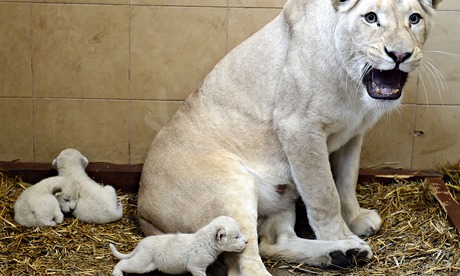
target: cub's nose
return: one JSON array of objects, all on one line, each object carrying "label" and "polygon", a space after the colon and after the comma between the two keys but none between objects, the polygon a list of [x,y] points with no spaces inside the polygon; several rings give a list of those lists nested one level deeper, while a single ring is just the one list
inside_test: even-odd
[{"label": "cub's nose", "polygon": [[388,56],[396,63],[398,64],[402,63],[409,58],[412,54],[412,52],[404,52],[388,51],[388,50],[385,46],[385,51]]}]

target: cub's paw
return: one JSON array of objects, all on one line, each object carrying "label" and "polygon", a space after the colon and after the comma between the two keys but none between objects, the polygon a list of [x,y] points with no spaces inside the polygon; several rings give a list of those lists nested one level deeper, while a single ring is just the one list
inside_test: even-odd
[{"label": "cub's paw", "polygon": [[369,246],[363,241],[355,237],[352,241],[348,239],[348,246],[352,245],[352,247],[348,249],[338,249],[333,251],[329,253],[329,257],[331,258],[329,268],[337,268],[337,269],[356,266],[362,265],[368,262],[373,256],[373,254]]},{"label": "cub's paw", "polygon": [[360,214],[352,220],[349,224],[350,229],[355,235],[360,236],[369,236],[373,235],[379,231],[382,223],[382,219],[376,210],[370,210],[361,208]]}]

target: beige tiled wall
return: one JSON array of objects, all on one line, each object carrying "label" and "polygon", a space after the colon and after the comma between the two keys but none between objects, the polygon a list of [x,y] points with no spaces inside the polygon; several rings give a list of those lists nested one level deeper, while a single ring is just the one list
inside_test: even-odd
[{"label": "beige tiled wall", "polygon": [[[21,0],[0,0],[0,161],[49,162],[65,147],[74,147],[81,150],[90,160],[117,163],[142,163],[151,140],[162,126],[168,122],[188,94],[198,88],[204,77],[223,56],[239,43],[262,27],[279,13],[286,0]],[[444,0],[440,7],[434,29],[426,48],[426,62],[410,80],[403,105],[399,110],[385,117],[367,134],[362,153],[362,167],[389,163],[408,168],[416,169],[433,167],[437,162],[457,162],[460,155],[459,131],[460,103],[460,35],[460,4],[455,0]]]}]

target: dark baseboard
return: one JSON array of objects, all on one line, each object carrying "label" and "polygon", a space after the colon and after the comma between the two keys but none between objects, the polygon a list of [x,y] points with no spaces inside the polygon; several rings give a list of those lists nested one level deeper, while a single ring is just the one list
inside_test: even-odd
[{"label": "dark baseboard", "polygon": [[[142,164],[132,165],[105,163],[90,163],[86,169],[87,174],[97,182],[110,185],[125,192],[131,192],[133,193],[138,191],[141,172],[142,170]],[[29,183],[34,184],[48,177],[57,175],[57,171],[52,168],[51,164],[45,163],[30,163],[8,162],[0,162],[0,171],[3,171],[8,177],[19,177],[23,180]]]},{"label": "dark baseboard", "polygon": [[[452,225],[458,230],[460,229],[460,206],[452,197],[448,191],[442,179],[443,175],[437,172],[426,170],[416,171],[400,169],[361,169],[359,175],[358,183],[376,181],[382,183],[389,183],[396,180],[421,181],[425,180],[433,186],[432,192],[446,212]],[[86,169],[87,174],[97,182],[110,185],[125,192],[134,193],[138,192],[141,173],[143,165],[139,164],[133,165],[105,163],[90,163]],[[0,170],[10,177],[19,177],[23,180],[29,183],[34,184],[48,177],[57,175],[57,172],[52,168],[51,164],[44,163],[0,162]]]},{"label": "dark baseboard", "polygon": [[[111,185],[126,192],[138,192],[140,177],[143,165],[139,164],[132,165],[128,164],[121,164],[101,163],[90,163],[86,169],[87,174],[97,182]],[[34,184],[45,178],[58,174],[52,167],[50,163],[33,163],[11,162],[0,162],[0,171],[4,171],[8,176],[13,177],[19,176],[26,182]],[[442,177],[442,175],[433,171],[415,171],[399,169],[360,169],[359,182],[369,181],[390,182],[395,179],[418,180],[422,180],[428,177]]]}]

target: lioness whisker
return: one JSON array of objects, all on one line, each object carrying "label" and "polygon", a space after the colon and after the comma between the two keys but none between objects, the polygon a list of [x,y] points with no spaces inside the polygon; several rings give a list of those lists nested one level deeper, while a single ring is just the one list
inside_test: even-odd
[{"label": "lioness whisker", "polygon": [[426,103],[427,106],[428,104],[428,100],[427,91],[424,79],[423,78],[421,71],[421,69],[418,70],[418,75],[420,82],[422,85],[425,97]]},{"label": "lioness whisker", "polygon": [[426,51],[424,52],[428,53],[443,54],[444,55],[458,59],[460,59],[460,55],[444,51],[440,51],[436,50],[437,51]]},{"label": "lioness whisker", "polygon": [[[423,63],[421,67],[427,75],[431,81],[431,77],[429,76],[432,76],[436,85],[436,90],[432,84],[432,89],[437,91],[440,98],[441,103],[443,106],[443,101],[441,93],[441,86],[442,86],[443,87],[442,81],[441,80],[434,69],[429,66],[434,66],[427,61],[425,62],[427,63]],[[441,84],[440,86],[440,81],[441,83]]]},{"label": "lioness whisker", "polygon": [[435,61],[427,57],[426,56],[426,61],[428,65],[432,68],[438,77],[441,83],[441,87],[448,92],[449,92],[449,88],[448,87],[447,82],[443,74],[438,67],[438,66]]}]

